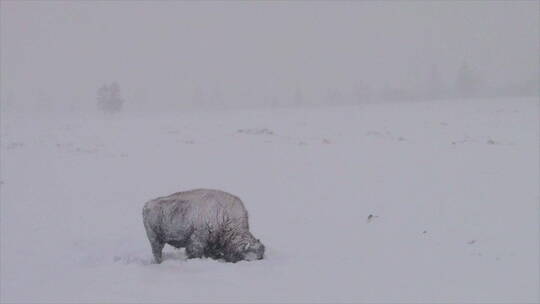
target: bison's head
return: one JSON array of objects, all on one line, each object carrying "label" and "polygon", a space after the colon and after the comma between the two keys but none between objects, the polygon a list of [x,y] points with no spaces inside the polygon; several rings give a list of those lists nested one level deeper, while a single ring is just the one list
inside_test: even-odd
[{"label": "bison's head", "polygon": [[264,255],[265,249],[264,245],[257,239],[252,237],[248,240],[244,240],[241,244],[233,245],[235,243],[230,243],[234,246],[228,246],[224,247],[223,254],[219,256],[225,260],[225,261],[235,263],[239,261],[245,260],[250,261],[263,259]]},{"label": "bison's head", "polygon": [[243,260],[251,261],[254,260],[259,260],[263,259],[265,250],[265,246],[257,239],[255,239],[245,245],[243,249],[242,254]]}]

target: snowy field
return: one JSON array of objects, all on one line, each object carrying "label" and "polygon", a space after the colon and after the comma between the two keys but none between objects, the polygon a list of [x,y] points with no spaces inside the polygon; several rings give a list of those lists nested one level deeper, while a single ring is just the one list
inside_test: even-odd
[{"label": "snowy field", "polygon": [[[537,98],[516,99],[470,100],[432,102],[368,104],[356,107],[345,107],[194,111],[178,113],[137,115],[125,113],[111,119],[78,115],[67,117],[27,117],[4,113],[1,122],[1,290],[1,303],[124,302],[382,302],[461,303],[465,302],[514,303],[539,301],[539,111]],[[183,190],[200,187],[223,189],[242,198],[250,214],[251,230],[268,248],[265,260],[232,264],[206,259],[186,260],[184,251],[166,246],[163,264],[151,264],[151,254],[142,223],[141,209],[146,200]]]}]

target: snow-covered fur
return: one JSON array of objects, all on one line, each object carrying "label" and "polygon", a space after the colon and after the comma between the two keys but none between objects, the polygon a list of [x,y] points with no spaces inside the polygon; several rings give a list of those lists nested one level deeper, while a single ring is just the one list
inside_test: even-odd
[{"label": "snow-covered fur", "polygon": [[229,262],[236,262],[242,260],[263,259],[265,249],[264,245],[249,232],[248,214],[242,202],[238,197],[219,190],[199,189],[184,192],[180,192],[164,197],[157,198],[146,203],[143,209],[143,221],[156,263],[162,262],[162,249],[166,243],[177,248],[185,247],[188,258],[210,257],[216,259],[223,259]]}]

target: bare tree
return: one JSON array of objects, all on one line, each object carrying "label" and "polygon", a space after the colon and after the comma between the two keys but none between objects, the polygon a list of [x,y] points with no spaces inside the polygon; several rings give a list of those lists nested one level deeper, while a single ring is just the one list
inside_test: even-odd
[{"label": "bare tree", "polygon": [[105,113],[116,113],[121,111],[123,106],[124,100],[121,96],[120,92],[120,88],[117,82],[113,82],[112,84],[108,85],[104,85],[98,89],[97,94],[97,107]]},{"label": "bare tree", "polygon": [[300,87],[298,86],[296,86],[294,93],[294,104],[299,105],[305,104],[304,103],[304,98],[303,93]]},{"label": "bare tree", "polygon": [[458,72],[456,82],[456,92],[459,97],[473,97],[477,95],[478,91],[478,82],[469,66],[466,62],[463,62]]},{"label": "bare tree", "polygon": [[433,64],[430,71],[428,80],[427,97],[431,99],[436,99],[442,97],[444,89],[442,80],[439,72],[437,64]]},{"label": "bare tree", "polygon": [[363,103],[368,102],[371,100],[372,96],[372,90],[370,86],[365,83],[361,81],[357,84],[357,86],[353,89],[353,93],[356,100],[359,104]]}]

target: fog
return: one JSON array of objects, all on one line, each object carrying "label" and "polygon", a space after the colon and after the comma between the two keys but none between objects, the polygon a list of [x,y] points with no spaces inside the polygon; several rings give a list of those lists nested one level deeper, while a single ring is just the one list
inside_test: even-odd
[{"label": "fog", "polygon": [[[383,1],[290,1],[0,0],[0,303],[510,303],[540,303],[540,237],[538,212],[540,193],[540,99],[540,1]],[[145,203],[159,197],[158,215],[145,224],[142,219]],[[217,189],[202,196],[185,190]]]},{"label": "fog", "polygon": [[[538,94],[539,70],[539,1],[403,1],[343,1],[215,2],[71,1],[1,1],[1,109],[48,110],[96,110],[96,91],[101,85],[117,81],[128,110],[184,108],[196,106],[213,107],[277,106],[331,104],[350,104],[391,100],[428,100],[457,97],[529,96]],[[460,93],[459,74],[465,69],[474,89]]]}]

